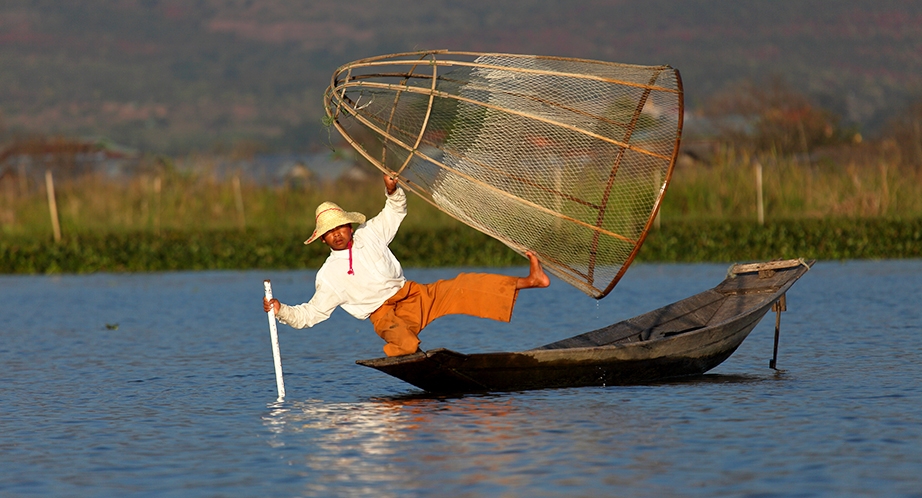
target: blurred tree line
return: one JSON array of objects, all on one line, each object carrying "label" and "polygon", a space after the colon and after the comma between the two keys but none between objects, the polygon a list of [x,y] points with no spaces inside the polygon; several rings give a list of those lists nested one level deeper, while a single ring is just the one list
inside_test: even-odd
[{"label": "blurred tree line", "polygon": [[747,79],[729,85],[705,101],[701,113],[713,126],[714,138],[722,145],[756,154],[770,154],[787,157],[798,157],[807,162],[816,160],[814,154],[820,151],[833,152],[839,149],[839,154],[833,154],[840,159],[843,151],[856,152],[856,146],[863,149],[861,156],[866,157],[869,148],[879,153],[890,152],[888,159],[904,166],[915,167],[922,166],[922,97],[892,116],[873,140],[866,140],[855,125],[843,125],[840,116],[816,104],[811,97],[792,86],[783,77],[777,76],[763,81]]}]

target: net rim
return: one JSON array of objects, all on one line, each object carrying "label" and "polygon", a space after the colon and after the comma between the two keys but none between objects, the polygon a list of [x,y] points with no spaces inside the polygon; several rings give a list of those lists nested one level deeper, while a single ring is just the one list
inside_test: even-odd
[{"label": "net rim", "polygon": [[[490,52],[457,51],[441,49],[393,53],[364,58],[340,66],[333,74],[330,85],[324,93],[324,107],[329,122],[358,153],[384,173],[397,174],[403,185],[429,203],[461,222],[502,242],[516,252],[522,254],[529,249],[489,230],[471,223],[447,211],[430,199],[431,193],[400,175],[414,157],[418,157],[459,175],[463,174],[421,152],[419,148],[426,131],[434,97],[455,99],[483,106],[483,102],[468,99],[436,89],[439,67],[454,66],[493,68],[505,71],[564,76],[603,81],[607,83],[640,88],[648,95],[652,92],[674,93],[676,97],[676,127],[671,154],[654,154],[657,159],[668,162],[663,180],[642,230],[637,238],[625,240],[634,246],[612,279],[604,288],[593,284],[594,263],[590,263],[588,281],[579,280],[580,271],[563,264],[557,264],[556,276],[596,299],[602,299],[612,291],[636,258],[656,219],[674,172],[684,124],[684,89],[679,71],[668,65],[638,65],[568,57]],[[377,126],[351,107],[345,98],[346,91],[357,87],[386,89],[399,94],[403,92],[429,95],[429,102],[424,120],[414,144],[406,143]],[[580,63],[616,68],[624,68],[656,72],[649,85],[612,78],[559,71],[539,70],[436,58],[441,57],[495,57]],[[397,172],[391,170],[359,144],[339,121],[344,109],[349,116],[356,118],[368,127],[405,151],[408,155]],[[432,78],[429,87],[389,83],[374,83],[368,79],[383,77]],[[394,65],[411,66],[411,71],[404,73],[364,73],[356,77],[352,70]],[[675,89],[654,85],[662,72],[669,72],[675,79]],[[594,138],[604,140],[629,150],[644,150],[627,143],[621,143],[597,134]],[[565,125],[530,114],[528,118],[558,126]],[[421,66],[432,66],[431,75],[414,72]],[[598,234],[601,227],[582,222]],[[538,253],[549,264],[549,256]],[[511,112],[506,108],[497,108],[503,112]],[[582,134],[586,131],[573,128]],[[604,233],[609,236],[617,234]]]}]

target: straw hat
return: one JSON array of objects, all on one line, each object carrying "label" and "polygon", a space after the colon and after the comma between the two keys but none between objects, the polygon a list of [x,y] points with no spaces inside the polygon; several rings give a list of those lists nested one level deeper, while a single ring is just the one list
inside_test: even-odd
[{"label": "straw hat", "polygon": [[366,218],[362,213],[356,212],[346,212],[336,204],[332,202],[324,202],[317,207],[315,214],[316,227],[311,237],[304,242],[304,244],[309,244],[319,238],[328,231],[345,224],[356,223],[360,224],[365,222]]}]

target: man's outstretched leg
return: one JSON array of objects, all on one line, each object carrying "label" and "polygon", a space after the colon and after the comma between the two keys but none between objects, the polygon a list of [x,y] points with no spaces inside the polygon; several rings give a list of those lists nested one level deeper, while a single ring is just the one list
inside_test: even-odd
[{"label": "man's outstretched leg", "polygon": [[535,254],[527,252],[531,267],[527,277],[519,277],[479,273],[462,273],[453,279],[443,280],[428,284],[420,284],[410,281],[370,316],[376,331],[387,343],[383,351],[389,356],[397,356],[416,352],[419,344],[418,333],[432,321],[442,316],[454,314],[462,314],[506,322],[510,322],[518,291],[522,289],[548,287],[550,282]]},{"label": "man's outstretched leg", "polygon": [[516,290],[531,288],[541,288],[548,287],[550,283],[549,277],[545,273],[540,263],[535,254],[530,251],[525,253],[530,262],[530,272],[528,276],[519,278],[516,283]]}]

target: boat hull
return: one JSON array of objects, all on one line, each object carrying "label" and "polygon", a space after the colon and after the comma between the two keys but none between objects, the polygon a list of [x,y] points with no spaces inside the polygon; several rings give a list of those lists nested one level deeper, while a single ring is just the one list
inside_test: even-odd
[{"label": "boat hull", "polygon": [[632,319],[556,343],[528,351],[464,354],[445,349],[436,349],[399,357],[362,360],[356,363],[377,369],[427,391],[437,393],[457,393],[524,390],[550,388],[639,384],[703,374],[725,361],[739,346],[772,307],[808,268],[812,262],[777,271],[773,270],[771,275],[733,275],[713,289]]}]

